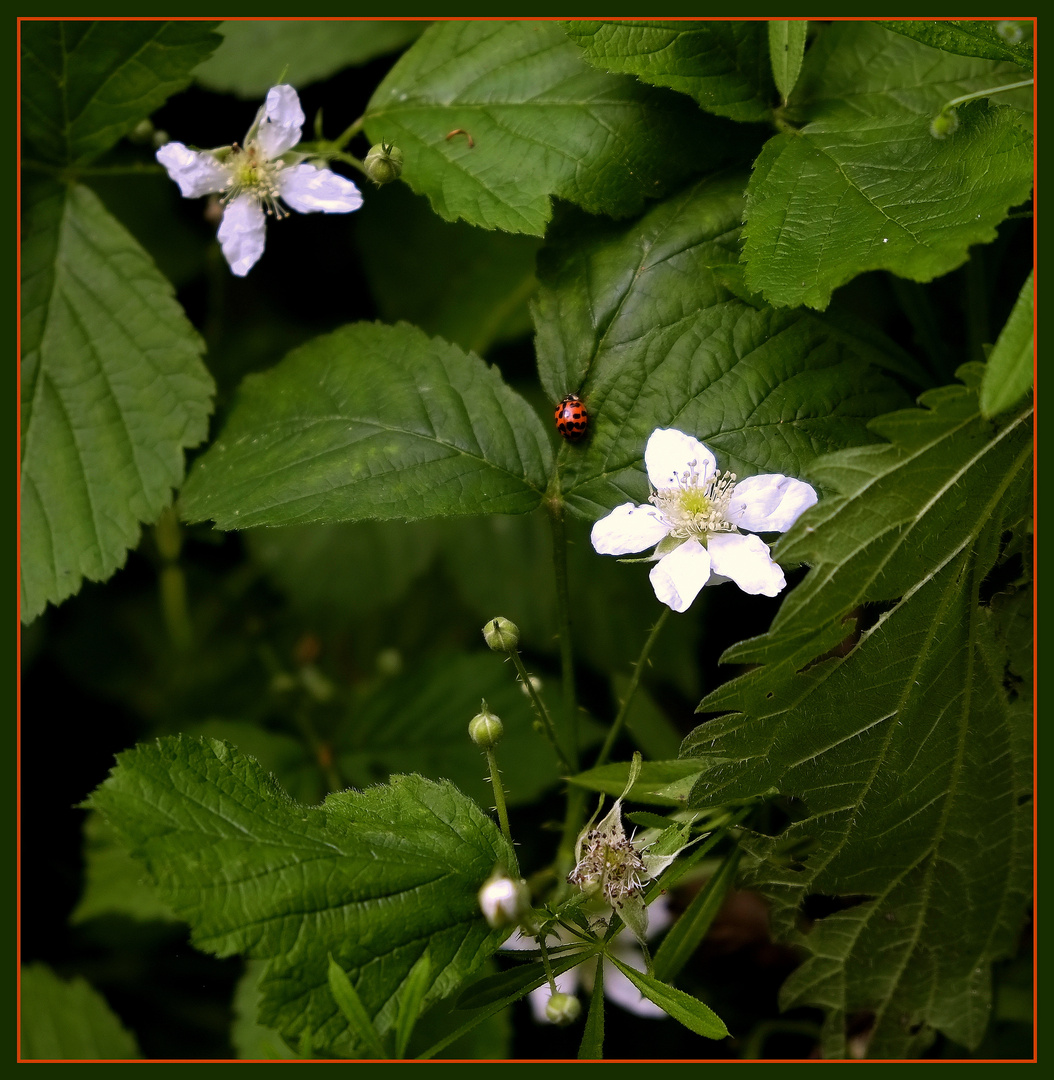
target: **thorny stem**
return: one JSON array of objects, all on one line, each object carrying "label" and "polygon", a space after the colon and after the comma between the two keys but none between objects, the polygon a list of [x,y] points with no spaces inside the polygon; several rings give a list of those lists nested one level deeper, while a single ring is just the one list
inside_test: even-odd
[{"label": "thorny stem", "polygon": [[574,771],[557,737],[551,717],[536,690],[517,650],[514,650],[508,654],[512,659],[518,673],[520,680],[529,695],[542,722],[547,736],[560,760],[561,767],[569,771]]},{"label": "thorny stem", "polygon": [[564,716],[563,733],[565,737],[565,746],[569,751],[567,760],[572,771],[578,772],[577,712],[571,632],[571,599],[568,581],[567,556],[567,541],[562,500],[552,499],[548,505],[553,544],[553,559],[557,598],[562,675]]},{"label": "thorny stem", "polygon": [[633,675],[621,706],[594,764],[594,768],[598,767],[606,761],[623,727],[629,708],[638,686],[649,655],[656,640],[670,613],[671,609],[665,606],[645,642],[634,669]]},{"label": "thorny stem", "polygon": [[513,843],[509,823],[504,792],[496,757],[493,749],[488,748],[485,752],[490,772],[490,777],[500,826],[503,834],[510,845]]}]

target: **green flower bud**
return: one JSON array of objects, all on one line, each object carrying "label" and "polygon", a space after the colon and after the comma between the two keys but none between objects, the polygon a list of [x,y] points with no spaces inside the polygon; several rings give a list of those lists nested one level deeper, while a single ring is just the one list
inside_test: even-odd
[{"label": "green flower bud", "polygon": [[947,112],[940,113],[932,119],[930,126],[930,134],[937,139],[945,139],[954,133],[960,124],[955,110],[951,109]]},{"label": "green flower bud", "polygon": [[497,617],[488,621],[482,632],[488,646],[494,651],[509,653],[516,650],[519,640],[519,630],[516,624],[502,617]]},{"label": "green flower bud", "polygon": [[403,165],[403,153],[392,144],[386,144],[382,142],[373,146],[365,157],[364,166],[366,174],[378,187],[398,179],[401,174]]},{"label": "green flower bud", "polygon": [[482,750],[492,749],[501,739],[503,732],[503,725],[500,719],[488,710],[486,702],[481,702],[481,711],[473,718],[468,727],[469,734],[473,742]]},{"label": "green flower bud", "polygon": [[486,920],[491,927],[496,929],[518,924],[530,909],[530,893],[523,879],[515,880],[509,877],[502,870],[496,870],[479,891],[478,897],[481,910]]},{"label": "green flower bud", "polygon": [[581,1004],[576,996],[558,992],[550,997],[546,1005],[546,1016],[552,1023],[562,1026],[566,1026],[574,1022],[581,1013]]}]

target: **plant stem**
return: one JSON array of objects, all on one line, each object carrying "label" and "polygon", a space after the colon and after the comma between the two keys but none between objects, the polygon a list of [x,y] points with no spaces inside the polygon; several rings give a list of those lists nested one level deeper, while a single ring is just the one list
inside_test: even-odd
[{"label": "plant stem", "polygon": [[941,113],[945,113],[951,108],[975,99],[1030,86],[1034,84],[1034,79],[1030,78],[1019,82],[969,93],[950,100],[942,106]]},{"label": "plant stem", "polygon": [[557,498],[549,501],[548,505],[553,544],[553,559],[557,598],[563,689],[564,722],[563,729],[565,747],[568,752],[567,760],[572,771],[577,772],[579,767],[577,729],[577,712],[571,632],[571,598],[568,580],[567,557],[567,542],[562,499]]},{"label": "plant stem", "polygon": [[500,826],[503,834],[511,846],[513,844],[502,783],[494,750],[489,747],[485,752],[490,772],[490,777]]},{"label": "plant stem", "polygon": [[653,646],[672,609],[665,606],[645,642],[635,666],[633,675],[625,697],[594,764],[594,768],[603,764],[607,759],[622,729],[631,703],[639,684],[641,675]]},{"label": "plant stem", "polygon": [[572,768],[571,764],[558,740],[552,720],[545,706],[534,687],[518,652],[514,650],[508,654],[512,659],[516,668],[521,681],[529,695],[542,721],[547,736],[563,767],[570,772],[577,771]]}]

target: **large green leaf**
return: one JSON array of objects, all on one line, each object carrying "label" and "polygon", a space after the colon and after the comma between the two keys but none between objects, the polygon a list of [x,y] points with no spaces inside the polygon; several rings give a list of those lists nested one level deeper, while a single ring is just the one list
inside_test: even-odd
[{"label": "large green leaf", "polygon": [[932,47],[962,55],[1014,62],[1024,68],[1031,69],[1033,60],[1032,26],[1027,20],[1000,20],[914,19],[881,21],[880,25],[899,34],[905,35]]},{"label": "large green leaf", "polygon": [[27,621],[79,590],[83,578],[103,580],[123,563],[127,550],[137,542],[140,522],[155,520],[184,475],[183,450],[205,438],[213,385],[199,357],[204,346],[149,257],[85,187],[44,185],[28,190],[22,250],[21,487],[21,567],[23,618]]},{"label": "large green leaf", "polygon": [[43,20],[21,22],[22,133],[37,155],[50,162],[84,162],[102,154],[172,95],[190,83],[192,70],[217,47],[222,39],[212,31],[217,23],[194,20],[168,21],[62,21]]},{"label": "large green leaf", "polygon": [[[1027,530],[1031,501],[1031,413],[1023,411],[997,430],[979,415],[976,393],[977,370],[965,369],[968,382],[925,394],[921,408],[885,416],[873,425],[890,443],[842,451],[814,464],[814,475],[838,496],[822,500],[807,524],[790,532],[776,555],[812,565],[805,582],[787,597],[769,634],[729,650],[724,659],[761,665],[703,700],[701,710],[737,710],[702,725],[688,737],[682,751],[707,768],[693,792],[691,804],[722,804],[775,788],[803,809],[779,837],[755,837],[753,877],[777,902],[776,925],[789,934],[799,902],[808,892],[850,897],[847,908],[820,920],[799,941],[811,955],[784,987],[783,1005],[812,1004],[827,1010],[823,1041],[828,1056],[845,1056],[846,1018],[866,1014],[873,1018],[868,1053],[876,1057],[917,1057],[939,1029],[962,1046],[978,1046],[990,1012],[990,964],[1016,949],[1030,872],[1030,712],[1008,700],[1008,665],[1019,650],[1020,621],[996,618],[996,606],[984,602],[989,574],[1006,549],[1006,538]],[[848,630],[842,619],[866,600],[893,602],[843,659],[817,659]]]},{"label": "large green leaf", "polygon": [[268,372],[247,377],[222,434],[193,468],[181,495],[182,515],[191,522],[212,518],[223,529],[300,523],[527,512],[539,504],[551,461],[551,446],[536,414],[482,360],[408,325],[353,324],[305,344]]},{"label": "large green leaf", "polygon": [[193,71],[195,81],[210,90],[233,93],[245,98],[263,97],[278,82],[288,83],[299,89],[349,67],[360,65],[374,58],[399,50],[420,35],[426,24],[410,20],[282,20],[252,19],[227,21],[218,25],[222,43],[213,55]]},{"label": "large green leaf", "polygon": [[739,121],[765,122],[771,120],[775,92],[770,63],[766,26],[765,22],[576,20],[562,24],[569,37],[583,48],[587,61],[605,71],[634,74],[644,82],[677,90],[692,97],[699,105],[710,112]]},{"label": "large green leaf", "polygon": [[400,989],[420,955],[428,948],[435,975],[425,1000],[431,1003],[447,995],[499,945],[501,933],[489,931],[479,910],[477,891],[497,863],[514,868],[515,854],[483,812],[447,782],[434,783],[417,776],[393,777],[391,784],[331,794],[320,808],[295,804],[255,761],[224,742],[183,737],[161,739],[121,754],[110,778],[89,798],[155,879],[162,897],[191,925],[196,946],[223,957],[238,953],[268,962],[260,981],[260,1022],[295,1042],[306,1032],[314,1047],[354,1053],[348,1027],[327,986],[329,955],[347,972],[378,1031],[385,1033],[397,1019]]},{"label": "large green leaf", "polygon": [[929,121],[953,98],[1010,82],[1020,72],[1011,65],[935,51],[911,39],[863,22],[828,25],[807,56],[786,115],[800,127],[772,138],[758,158],[748,191],[744,254],[747,284],[775,304],[826,308],[833,289],[866,270],[885,269],[912,280],[927,281],[964,263],[970,245],[991,241],[1009,208],[1029,198],[1033,173],[1031,122],[1017,110],[980,101],[958,108],[958,128],[948,139],[934,138]]},{"label": "large green leaf", "polygon": [[683,99],[654,90],[629,77],[594,71],[556,24],[536,21],[449,21],[432,26],[398,62],[373,95],[366,112],[366,130],[372,140],[394,142],[405,154],[404,180],[417,192],[428,196],[436,212],[449,221],[459,218],[486,228],[543,235],[551,214],[550,199],[554,195],[574,202],[591,212],[626,216],[640,210],[648,197],[660,196],[687,173],[725,155],[720,128]]},{"label": "large green leaf", "polygon": [[124,1028],[103,997],[84,979],[77,977],[69,981],[63,980],[44,964],[33,964],[22,968],[20,981],[21,1019],[21,1058],[31,1060],[49,1059],[83,1061],[111,1059],[139,1059],[141,1055],[134,1036]]},{"label": "large green leaf", "polygon": [[571,508],[594,518],[627,498],[642,502],[648,491],[641,463],[645,444],[653,429],[673,426],[698,437],[715,451],[720,467],[744,475],[774,471],[802,477],[813,457],[836,447],[872,440],[865,427],[868,418],[908,401],[889,377],[867,362],[888,363],[886,356],[808,312],[780,312],[737,299],[724,284],[726,271],[735,270],[744,179],[735,174],[701,182],[666,200],[630,228],[594,221],[570,221],[547,248],[538,268],[542,287],[534,309],[541,382],[554,401],[571,391],[582,395],[590,411],[591,437],[562,451],[563,490]]}]

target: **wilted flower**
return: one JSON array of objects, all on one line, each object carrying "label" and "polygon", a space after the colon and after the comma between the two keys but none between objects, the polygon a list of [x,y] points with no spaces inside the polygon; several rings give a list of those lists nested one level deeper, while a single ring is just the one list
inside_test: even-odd
[{"label": "wilted flower", "polygon": [[282,218],[289,214],[282,203],[299,212],[345,213],[359,209],[363,200],[355,184],[326,168],[304,162],[305,155],[291,152],[299,142],[305,117],[294,89],[287,85],[272,86],[241,146],[235,145],[204,151],[191,150],[181,142],[168,142],[157,151],[156,157],[180,188],[183,197],[192,198],[219,193],[225,207],[217,235],[225,257],[235,275],[245,276],[264,251],[266,215]]},{"label": "wilted flower", "polygon": [[768,546],[757,536],[741,532],[785,532],[807,508],[817,502],[817,494],[809,484],[780,474],[755,475],[737,483],[735,474],[718,472],[714,454],[696,439],[675,429],[656,429],[649,438],[645,451],[645,464],[652,491],[648,505],[622,504],[594,525],[590,538],[597,553],[618,555],[639,552],[655,545],[650,579],[658,599],[677,612],[686,611],[704,585],[732,580],[746,593],[775,596],[787,585],[781,568],[771,559]]}]

